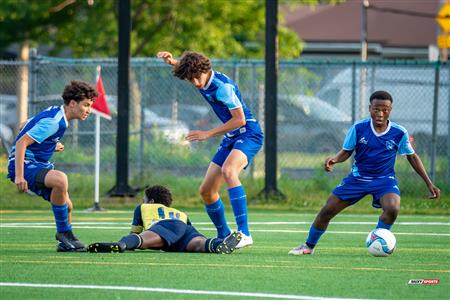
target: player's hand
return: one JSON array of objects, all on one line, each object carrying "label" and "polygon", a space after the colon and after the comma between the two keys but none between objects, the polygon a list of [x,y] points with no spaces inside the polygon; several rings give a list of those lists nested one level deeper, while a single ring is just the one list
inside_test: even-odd
[{"label": "player's hand", "polygon": [[64,151],[64,145],[60,142],[59,141],[56,145],[55,150],[55,152],[59,152]]},{"label": "player's hand", "polygon": [[331,172],[333,168],[333,165],[336,164],[336,160],[332,159],[334,158],[328,157],[325,162],[324,164],[324,168],[326,172]]},{"label": "player's hand", "polygon": [[435,186],[432,183],[428,188],[430,192],[430,196],[428,197],[431,199],[439,199],[440,197],[440,189]]},{"label": "player's hand", "polygon": [[187,140],[191,142],[194,141],[202,141],[207,139],[210,137],[207,131],[193,130],[195,131],[191,131],[187,134],[186,139]]},{"label": "player's hand", "polygon": [[157,53],[157,58],[162,58],[166,64],[175,65],[177,62],[177,60],[173,58],[173,56],[170,52],[166,51],[162,51]]},{"label": "player's hand", "polygon": [[15,183],[17,187],[18,190],[22,192],[27,192],[28,190],[28,184],[24,177],[17,177],[16,175],[15,179]]}]

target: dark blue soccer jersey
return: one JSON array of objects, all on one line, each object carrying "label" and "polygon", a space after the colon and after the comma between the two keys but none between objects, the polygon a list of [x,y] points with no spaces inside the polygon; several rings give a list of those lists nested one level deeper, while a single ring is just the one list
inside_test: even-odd
[{"label": "dark blue soccer jersey", "polygon": [[[245,129],[251,131],[260,132],[260,128],[256,120],[250,110],[243,101],[241,94],[236,83],[224,74],[212,70],[211,78],[204,88],[198,90],[201,94],[211,106],[218,118],[224,123],[228,122],[232,117],[230,110],[242,107],[246,121]],[[227,137],[231,137],[243,132],[245,131],[241,128],[238,128],[226,134]]]},{"label": "dark blue soccer jersey", "polygon": [[[27,122],[16,138],[15,142],[17,142],[25,133],[36,142],[27,147],[25,155],[25,160],[41,162],[45,163],[49,161],[54,152],[56,145],[63,136],[68,124],[67,120],[65,116],[63,106],[51,106],[30,119]],[[15,144],[10,153],[9,158],[10,160],[15,158]]]},{"label": "dark blue soccer jersey", "polygon": [[405,128],[389,120],[387,129],[382,133],[376,133],[371,119],[365,119],[354,124],[349,130],[343,144],[343,149],[349,151],[355,151],[354,161],[351,172],[353,176],[367,179],[376,178],[381,178],[391,176],[395,176],[394,166],[397,152],[401,155],[409,155],[414,154],[414,150],[410,144],[408,134]]}]

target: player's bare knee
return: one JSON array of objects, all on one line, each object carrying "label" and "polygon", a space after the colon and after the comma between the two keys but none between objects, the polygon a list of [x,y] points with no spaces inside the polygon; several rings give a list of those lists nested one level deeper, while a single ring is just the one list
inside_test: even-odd
[{"label": "player's bare knee", "polygon": [[68,179],[66,174],[62,172],[58,171],[53,171],[56,172],[52,174],[52,176],[50,186],[51,188],[59,191],[60,192],[67,192],[68,190]]},{"label": "player's bare knee", "polygon": [[384,213],[390,218],[395,220],[397,217],[399,213],[399,209],[400,209],[398,205],[393,204],[391,205],[387,205],[384,207],[383,208]]},{"label": "player's bare knee", "polygon": [[199,189],[199,193],[203,199],[210,199],[212,197],[213,193],[213,192],[210,187],[209,187],[202,185],[201,185]]},{"label": "player's bare knee", "polygon": [[222,169],[222,174],[225,180],[226,181],[236,179],[238,176],[238,172],[231,167],[225,166],[223,166]]}]

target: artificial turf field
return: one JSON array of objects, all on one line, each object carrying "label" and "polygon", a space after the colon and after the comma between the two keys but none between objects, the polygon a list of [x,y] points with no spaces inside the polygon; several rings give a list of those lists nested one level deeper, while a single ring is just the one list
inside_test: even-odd
[{"label": "artificial turf field", "polygon": [[[250,211],[250,218],[252,233],[255,244],[251,247],[239,250],[230,255],[194,253],[165,253],[157,251],[140,251],[106,254],[76,253],[57,253],[53,218],[50,209],[41,211],[0,211],[0,299],[132,299],[318,299],[341,298],[370,299],[450,299],[450,217],[443,216],[400,215],[393,230],[397,240],[397,248],[392,256],[385,258],[370,257],[365,247],[365,238],[378,219],[377,215],[340,214],[333,220],[312,256],[296,257],[288,256],[287,252],[293,247],[304,241],[314,215],[275,211]],[[100,241],[115,241],[128,233],[132,215],[131,211],[109,211],[97,213],[76,210],[73,215],[74,231],[85,244]],[[196,227],[207,236],[215,236],[215,230],[204,212],[200,210],[190,210],[188,215]],[[407,284],[410,279],[438,279],[439,284]],[[227,217],[232,220],[231,212]]]}]

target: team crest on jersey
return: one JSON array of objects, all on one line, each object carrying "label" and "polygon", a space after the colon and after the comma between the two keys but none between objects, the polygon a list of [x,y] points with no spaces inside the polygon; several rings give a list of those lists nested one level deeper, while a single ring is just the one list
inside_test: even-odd
[{"label": "team crest on jersey", "polygon": [[366,137],[362,137],[358,142],[359,143],[367,145],[368,143],[368,141],[364,138]]},{"label": "team crest on jersey", "polygon": [[388,150],[392,150],[394,147],[395,146],[395,142],[392,140],[390,140],[386,142],[386,147]]}]

